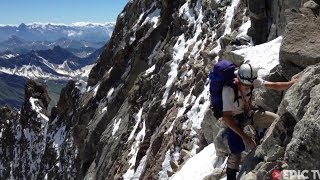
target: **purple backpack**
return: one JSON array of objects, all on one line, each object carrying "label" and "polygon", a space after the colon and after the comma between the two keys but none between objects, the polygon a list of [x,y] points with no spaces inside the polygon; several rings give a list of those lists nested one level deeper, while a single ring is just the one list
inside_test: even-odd
[{"label": "purple backpack", "polygon": [[222,96],[222,90],[224,86],[229,86],[233,88],[235,92],[235,94],[239,94],[238,93],[237,87],[234,85],[233,81],[236,76],[234,73],[236,65],[231,62],[227,60],[222,60],[217,62],[210,73],[209,77],[210,79],[210,87],[211,103],[211,107],[214,112],[215,117],[218,118],[222,117],[223,113],[222,111],[223,107]]}]

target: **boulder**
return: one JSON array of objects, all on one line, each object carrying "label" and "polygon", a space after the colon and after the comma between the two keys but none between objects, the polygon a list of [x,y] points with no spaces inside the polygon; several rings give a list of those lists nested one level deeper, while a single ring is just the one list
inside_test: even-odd
[{"label": "boulder", "polygon": [[[317,115],[310,118],[308,115],[296,125],[292,140],[291,141],[286,148],[285,159],[289,166],[289,169],[320,169],[320,145],[319,141],[320,125],[320,112],[318,109],[315,115]],[[315,94],[316,89],[319,95],[320,85],[316,86],[318,87],[313,88],[312,94]],[[310,102],[319,107],[320,103],[318,98],[315,102]]]},{"label": "boulder", "polygon": [[215,169],[214,169],[212,173],[203,178],[203,180],[219,180],[226,176],[226,170],[221,168],[217,168]]},{"label": "boulder", "polygon": [[278,114],[281,116],[286,113],[290,113],[290,114],[297,122],[301,120],[308,109],[310,109],[308,106],[310,102],[311,99],[317,98],[318,94],[317,96],[311,96],[311,90],[320,83],[320,64],[316,64],[318,65],[311,66],[302,72],[298,82],[293,85],[287,92],[282,102],[279,107]]},{"label": "boulder", "polygon": [[291,16],[292,22],[289,22],[286,27],[282,44],[280,49],[280,53],[279,57],[281,62],[294,65],[299,67],[306,68],[307,66],[315,64],[320,62],[320,56],[319,52],[320,46],[320,38],[316,38],[320,36],[320,18],[312,18],[307,16],[303,16],[298,13],[291,12]]},{"label": "boulder", "polygon": [[214,142],[217,156],[219,157],[223,157],[228,154],[230,153],[230,151],[227,140],[227,128],[225,127],[220,127],[220,128],[217,135],[215,137]]},{"label": "boulder", "polygon": [[204,133],[205,140],[206,140],[208,144],[212,143],[217,134],[218,134],[219,128],[218,122],[216,118],[214,117],[213,112],[210,108],[208,108],[205,113],[204,118],[201,124],[201,128],[203,135]]},{"label": "boulder", "polygon": [[268,2],[272,2],[271,7],[271,11],[270,11],[272,19],[272,21],[269,21],[273,24],[268,24],[270,27],[268,40],[271,40],[279,36],[283,35],[283,32],[284,34],[286,24],[291,21],[287,19],[285,15],[285,11],[289,9],[298,9],[300,8],[302,4],[302,0],[274,0]]},{"label": "boulder", "polygon": [[225,59],[229,60],[238,66],[240,66],[244,61],[244,57],[235,53],[231,51],[226,51],[222,54],[221,59]]},{"label": "boulder", "polygon": [[191,152],[185,149],[182,149],[180,153],[182,154],[180,154],[181,156],[182,161],[183,159],[183,162],[185,162],[192,157],[192,156]]},{"label": "boulder", "polygon": [[284,63],[280,63],[278,66],[277,71],[285,80],[286,78],[286,81],[290,80],[293,76],[299,73],[304,69],[298,66],[292,65],[294,64]]},{"label": "boulder", "polygon": [[308,1],[303,4],[303,7],[311,9],[316,16],[319,16],[319,12],[320,8],[319,4],[318,4],[312,0]]},{"label": "boulder", "polygon": [[[298,86],[290,91],[282,105],[281,111],[284,111],[284,106],[293,113],[299,122],[297,124],[294,130],[293,136],[291,141],[286,148],[285,159],[289,166],[289,168],[296,169],[320,169],[320,161],[319,163],[320,155],[320,139],[318,135],[320,132],[320,112],[319,108],[320,102],[320,64],[307,68],[304,74],[300,79]],[[288,98],[290,98],[290,103]]]},{"label": "boulder", "polygon": [[226,36],[221,37],[219,40],[221,48],[222,49],[224,49],[233,41],[235,40],[229,35],[224,35]]},{"label": "boulder", "polygon": [[176,172],[179,168],[178,162],[176,161],[174,161],[170,160],[169,162],[170,164],[170,168],[171,166],[172,170]]}]

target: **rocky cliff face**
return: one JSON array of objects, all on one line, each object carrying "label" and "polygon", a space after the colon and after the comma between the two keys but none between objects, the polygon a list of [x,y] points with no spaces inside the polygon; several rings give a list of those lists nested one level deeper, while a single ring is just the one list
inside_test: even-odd
[{"label": "rocky cliff face", "polygon": [[[280,103],[278,112],[281,117],[272,125],[264,141],[250,157],[256,160],[245,166],[245,175],[258,179],[270,177],[271,169],[279,168],[271,164],[284,159],[287,168],[310,168],[305,164],[296,162],[304,157],[318,165],[318,147],[310,144],[317,144],[317,139],[310,138],[319,131],[317,106],[319,99],[315,98],[319,88],[319,67],[310,65],[320,62],[314,50],[319,46],[319,42],[314,38],[307,41],[314,33],[320,32],[316,25],[319,19],[316,9],[300,2],[295,4],[275,1],[262,7],[260,2],[250,1],[178,0],[174,1],[164,0],[159,1],[143,0],[130,1],[120,14],[112,37],[90,74],[87,87],[82,89],[83,84],[71,82],[63,90],[57,106],[52,111],[51,115],[47,117],[46,109],[48,101],[45,91],[33,84],[20,114],[16,114],[7,108],[1,109],[1,139],[8,143],[1,146],[1,154],[7,153],[0,160],[0,176],[5,178],[58,179],[181,179],[191,176],[183,175],[185,169],[194,157],[207,151],[216,152],[211,144],[221,125],[213,118],[210,109],[208,75],[215,61],[225,56],[239,65],[246,59],[235,50],[253,46],[253,42],[260,44],[283,34],[283,39],[280,54],[280,65],[276,66],[268,78],[272,80],[285,80],[307,67],[298,83],[287,92],[282,103],[281,94],[277,96],[268,91],[259,95],[263,106],[276,112]],[[298,10],[291,14],[293,18],[285,18],[284,7],[296,6]],[[292,38],[302,43],[305,49],[302,54],[296,53]],[[295,26],[300,27],[309,26],[315,28],[302,35],[296,30]],[[201,179],[214,170],[211,163],[208,172],[198,173],[197,179]],[[313,19],[304,24],[300,17]],[[214,173],[211,178],[218,178]],[[266,27],[266,21],[271,25]]]},{"label": "rocky cliff face", "polygon": [[319,161],[319,145],[317,135],[316,135],[319,131],[319,111],[318,107],[319,103],[319,85],[320,81],[319,77],[320,73],[320,64],[310,66],[303,71],[303,74],[298,83],[288,90],[284,98],[279,107],[278,113],[281,117],[275,120],[267,132],[261,145],[259,145],[256,151],[252,152],[252,157],[248,157],[247,161],[245,161],[247,172],[252,171],[243,178],[264,179],[270,179],[274,170],[309,170],[309,174],[305,174],[307,177],[312,178],[317,177],[312,174],[311,170],[316,170],[320,168]]},{"label": "rocky cliff face", "polygon": [[1,108],[1,154],[0,171],[1,179],[55,179],[61,178],[64,179],[70,179],[79,177],[78,173],[79,165],[77,164],[78,150],[74,143],[73,134],[73,127],[76,123],[72,117],[72,113],[77,105],[77,100],[79,97],[79,91],[75,87],[75,83],[71,82],[63,89],[58,104],[64,107],[63,109],[55,108],[52,111],[51,116],[48,116],[47,108],[50,100],[46,87],[33,81],[27,81],[25,89],[25,101],[20,112],[16,113],[7,107]]},{"label": "rocky cliff face", "polygon": [[48,120],[46,108],[50,100],[46,89],[42,86],[32,81],[28,81],[25,88],[25,100],[20,113],[18,114],[13,113],[9,108],[2,108],[1,120],[5,134],[2,131],[1,141],[2,142],[1,157],[8,159],[1,161],[1,177],[4,179],[12,178],[23,179],[23,178],[30,179],[36,179],[40,173],[40,167],[43,157],[46,144],[46,140],[47,124]]}]

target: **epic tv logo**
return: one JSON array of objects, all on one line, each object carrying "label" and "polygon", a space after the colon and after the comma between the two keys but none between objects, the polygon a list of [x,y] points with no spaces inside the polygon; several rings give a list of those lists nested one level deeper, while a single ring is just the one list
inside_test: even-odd
[{"label": "epic tv logo", "polygon": [[273,180],[288,180],[293,178],[302,179],[318,179],[320,180],[320,170],[283,170],[282,172],[279,170],[274,170],[272,173]]}]

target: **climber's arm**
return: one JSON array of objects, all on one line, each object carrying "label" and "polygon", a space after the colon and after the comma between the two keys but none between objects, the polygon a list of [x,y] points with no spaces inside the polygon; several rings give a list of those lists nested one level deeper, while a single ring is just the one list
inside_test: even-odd
[{"label": "climber's arm", "polygon": [[239,126],[235,120],[234,120],[232,116],[232,112],[230,111],[225,111],[227,112],[223,112],[223,120],[226,125],[241,137],[242,139],[247,145],[250,149],[253,149],[256,145],[254,141],[246,134],[243,131]]},{"label": "climber's arm", "polygon": [[265,83],[265,87],[268,89],[279,90],[277,91],[285,90],[289,89],[298,79],[292,79],[291,81],[285,82],[274,82],[266,81]]},{"label": "climber's arm", "polygon": [[228,112],[223,112],[223,120],[226,125],[235,132],[241,137],[247,136],[246,135],[243,131],[239,126],[235,120],[234,120],[232,116],[232,112],[230,111],[226,111]]}]

